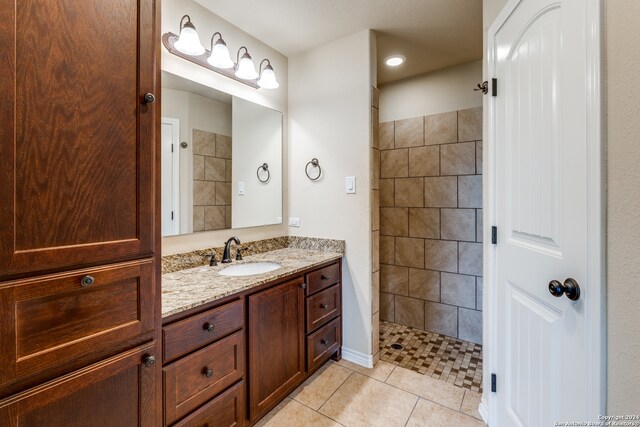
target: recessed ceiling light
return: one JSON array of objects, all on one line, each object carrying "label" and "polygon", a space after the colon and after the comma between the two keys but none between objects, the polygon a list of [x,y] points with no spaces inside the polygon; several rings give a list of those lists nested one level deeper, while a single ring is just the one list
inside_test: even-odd
[{"label": "recessed ceiling light", "polygon": [[399,66],[404,63],[406,59],[404,56],[400,55],[395,55],[388,57],[384,60],[386,65],[391,67],[395,67]]}]

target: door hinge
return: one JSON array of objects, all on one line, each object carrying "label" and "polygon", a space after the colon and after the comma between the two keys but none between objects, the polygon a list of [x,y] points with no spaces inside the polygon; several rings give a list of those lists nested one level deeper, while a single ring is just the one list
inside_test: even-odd
[{"label": "door hinge", "polygon": [[497,228],[496,226],[492,226],[491,231],[491,243],[495,245],[496,243],[497,245]]},{"label": "door hinge", "polygon": [[171,211],[171,220],[174,220],[174,211]]},{"label": "door hinge", "polygon": [[171,151],[173,154],[174,150],[174,145],[172,142],[171,147]]},{"label": "door hinge", "polygon": [[497,382],[496,375],[497,374],[493,373],[491,375],[491,392],[496,392],[496,384]]},{"label": "door hinge", "polygon": [[492,78],[492,96],[495,97],[497,96],[497,78]]}]

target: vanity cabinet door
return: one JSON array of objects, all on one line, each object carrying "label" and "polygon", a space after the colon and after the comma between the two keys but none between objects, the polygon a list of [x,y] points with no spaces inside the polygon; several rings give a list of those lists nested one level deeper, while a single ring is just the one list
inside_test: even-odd
[{"label": "vanity cabinet door", "polygon": [[250,419],[254,420],[272,407],[297,386],[305,375],[304,346],[304,299],[303,278],[298,278],[250,296],[249,301],[249,395]]},{"label": "vanity cabinet door", "polygon": [[0,149],[0,279],[25,277],[31,274],[152,256],[154,246],[154,216],[157,193],[155,186],[158,152],[156,145],[156,126],[159,103],[145,93],[157,95],[156,45],[159,40],[155,9],[160,6],[153,0],[87,0],[70,2],[61,0],[0,0],[0,9]]},{"label": "vanity cabinet door", "polygon": [[159,359],[155,341],[39,386],[4,400],[0,401],[0,426],[74,427],[97,427],[102,426],[119,427],[154,427],[160,424],[161,406],[157,404],[160,390],[157,369],[150,367],[149,356]]}]

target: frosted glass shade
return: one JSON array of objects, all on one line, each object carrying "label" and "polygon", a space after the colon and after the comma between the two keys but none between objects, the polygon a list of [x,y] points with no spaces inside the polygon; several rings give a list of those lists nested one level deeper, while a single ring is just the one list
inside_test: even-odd
[{"label": "frosted glass shade", "polygon": [[263,71],[260,78],[257,83],[261,88],[270,89],[275,89],[279,87],[279,83],[277,82],[275,74],[272,67],[268,64]]},{"label": "frosted glass shade", "polygon": [[255,68],[255,66],[250,56],[245,53],[240,60],[235,74],[239,78],[248,80],[252,80],[258,78],[258,74]]},{"label": "frosted glass shade", "polygon": [[200,41],[199,37],[195,29],[196,28],[188,22],[181,30],[179,38],[174,45],[176,49],[183,53],[187,55],[196,56],[202,55],[206,49],[202,45]]},{"label": "frosted glass shade", "polygon": [[230,56],[229,51],[225,43],[219,41],[213,46],[211,54],[207,60],[209,64],[215,67],[225,69],[231,68],[235,65]]}]

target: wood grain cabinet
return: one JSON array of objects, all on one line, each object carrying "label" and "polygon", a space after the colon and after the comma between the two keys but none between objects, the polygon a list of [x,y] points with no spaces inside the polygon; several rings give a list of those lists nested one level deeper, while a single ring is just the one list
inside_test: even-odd
[{"label": "wood grain cabinet", "polygon": [[160,272],[160,196],[159,103],[154,100],[159,85],[159,3],[155,0],[0,0],[0,419],[0,426],[153,426],[161,424]]},{"label": "wood grain cabinet", "polygon": [[304,349],[304,278],[297,278],[248,297],[249,335],[249,407],[250,419],[253,420],[262,415],[284,397],[303,380],[305,374]]}]

